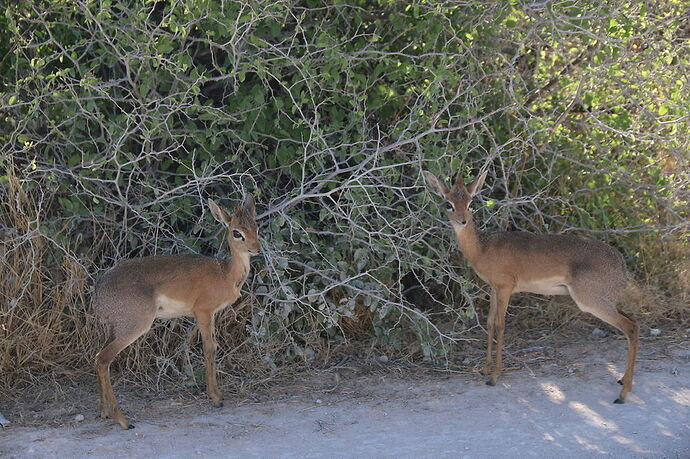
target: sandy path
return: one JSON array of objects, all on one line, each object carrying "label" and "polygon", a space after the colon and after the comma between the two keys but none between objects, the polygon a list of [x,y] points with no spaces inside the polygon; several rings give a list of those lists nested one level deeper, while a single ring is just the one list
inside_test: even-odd
[{"label": "sandy path", "polygon": [[[534,373],[528,369],[507,372],[495,388],[486,387],[478,375],[464,374],[415,378],[387,376],[365,381],[360,388],[356,379],[334,391],[302,392],[281,401],[238,405],[229,400],[221,410],[202,406],[195,415],[182,408],[179,417],[158,416],[148,420],[146,411],[137,413],[136,429],[124,432],[112,423],[94,420],[95,408],[85,421],[56,428],[39,428],[14,425],[0,432],[0,457],[221,457],[488,457],[512,456],[519,457],[690,457],[690,360],[687,349],[662,359],[641,357],[635,386],[625,406],[612,404],[618,393],[615,377],[621,369],[609,363],[609,355],[596,357],[573,346],[567,368],[582,368],[574,372],[562,371],[565,364],[552,363]],[[624,343],[618,342],[611,354],[615,363],[624,353]]]}]

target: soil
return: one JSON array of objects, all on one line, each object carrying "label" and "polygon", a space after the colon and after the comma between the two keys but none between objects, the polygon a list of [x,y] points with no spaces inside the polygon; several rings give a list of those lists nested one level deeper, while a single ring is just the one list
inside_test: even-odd
[{"label": "soil", "polygon": [[619,335],[597,338],[588,334],[564,343],[544,341],[522,349],[515,348],[505,357],[506,369],[496,387],[487,387],[477,369],[483,357],[475,352],[456,370],[428,367],[422,369],[377,356],[368,365],[350,360],[326,369],[315,369],[248,395],[226,388],[225,407],[214,409],[205,397],[184,392],[160,394],[129,390],[120,382],[114,386],[123,409],[137,427],[126,432],[110,420],[97,419],[95,386],[64,387],[51,398],[25,393],[10,402],[0,402],[0,411],[12,422],[0,431],[0,457],[207,457],[500,457],[510,455],[520,457],[690,457],[690,346],[687,333],[680,339],[645,337],[641,343],[633,389],[624,405],[613,404],[620,387],[616,382],[624,369],[626,342]]}]

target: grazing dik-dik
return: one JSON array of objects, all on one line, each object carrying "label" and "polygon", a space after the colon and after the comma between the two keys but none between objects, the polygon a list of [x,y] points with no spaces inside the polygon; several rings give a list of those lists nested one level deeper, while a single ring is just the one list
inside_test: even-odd
[{"label": "grazing dik-dik", "polygon": [[597,240],[575,235],[555,234],[537,234],[526,232],[480,232],[475,226],[470,208],[471,200],[480,190],[486,177],[486,170],[466,188],[460,172],[450,189],[430,172],[424,171],[428,188],[445,199],[446,212],[454,230],[459,247],[479,277],[491,286],[490,307],[488,317],[488,349],[483,374],[488,376],[491,370],[493,340],[496,333],[496,363],[487,384],[494,387],[502,370],[502,351],[504,336],[505,316],[511,294],[518,292],[528,292],[546,295],[570,295],[582,311],[590,313],[617,328],[626,335],[628,343],[627,367],[623,378],[618,381],[623,386],[615,403],[624,403],[627,393],[631,390],[637,349],[639,329],[637,323],[618,312],[616,306],[626,287],[627,277],[623,258],[615,249]]},{"label": "grazing dik-dik", "polygon": [[110,336],[107,345],[96,355],[96,372],[100,395],[100,414],[102,418],[111,417],[125,429],[133,428],[120,410],[114,395],[110,379],[109,366],[117,354],[151,328],[154,319],[194,316],[201,334],[206,365],[207,391],[215,407],[222,406],[222,397],[217,384],[215,366],[216,342],[214,331],[214,316],[217,311],[233,303],[240,297],[242,285],[247,278],[250,267],[250,256],[259,254],[261,249],[259,242],[254,199],[248,194],[232,218],[210,199],[209,206],[213,217],[228,229],[227,238],[232,256],[230,261],[192,254],[145,257],[121,261],[106,273],[96,284],[94,293],[93,306],[95,314],[109,329]]}]

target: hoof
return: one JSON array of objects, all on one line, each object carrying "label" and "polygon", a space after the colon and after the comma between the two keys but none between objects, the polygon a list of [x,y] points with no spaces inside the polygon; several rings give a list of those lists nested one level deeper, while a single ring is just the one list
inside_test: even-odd
[{"label": "hoof", "polygon": [[133,424],[129,423],[124,424],[119,422],[118,423],[123,430],[130,430],[135,428],[135,426]]},{"label": "hoof", "polygon": [[217,402],[212,405],[216,408],[220,408],[224,406],[224,404],[221,400],[220,402]]},{"label": "hoof", "polygon": [[620,379],[616,382],[621,385],[622,385],[624,384],[622,379]]},{"label": "hoof", "polygon": [[122,417],[117,417],[113,419],[120,425],[123,430],[129,430],[134,428],[134,425],[129,422],[126,418]]},{"label": "hoof", "polygon": [[487,386],[492,386],[492,387],[496,385],[496,383],[492,380],[487,380],[486,383]]},{"label": "hoof", "polygon": [[623,404],[626,402],[623,399],[619,398],[618,398],[612,403],[617,404]]}]

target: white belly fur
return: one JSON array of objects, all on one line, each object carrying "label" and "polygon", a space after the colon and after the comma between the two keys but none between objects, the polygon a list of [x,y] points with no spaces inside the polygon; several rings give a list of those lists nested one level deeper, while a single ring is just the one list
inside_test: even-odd
[{"label": "white belly fur", "polygon": [[167,319],[191,315],[192,306],[183,301],[176,300],[163,295],[158,295],[156,298],[156,318],[162,318]]},{"label": "white belly fur", "polygon": [[519,282],[515,288],[514,292],[527,292],[545,295],[569,295],[568,287],[564,283],[565,279],[561,277],[554,277],[525,282]]}]

